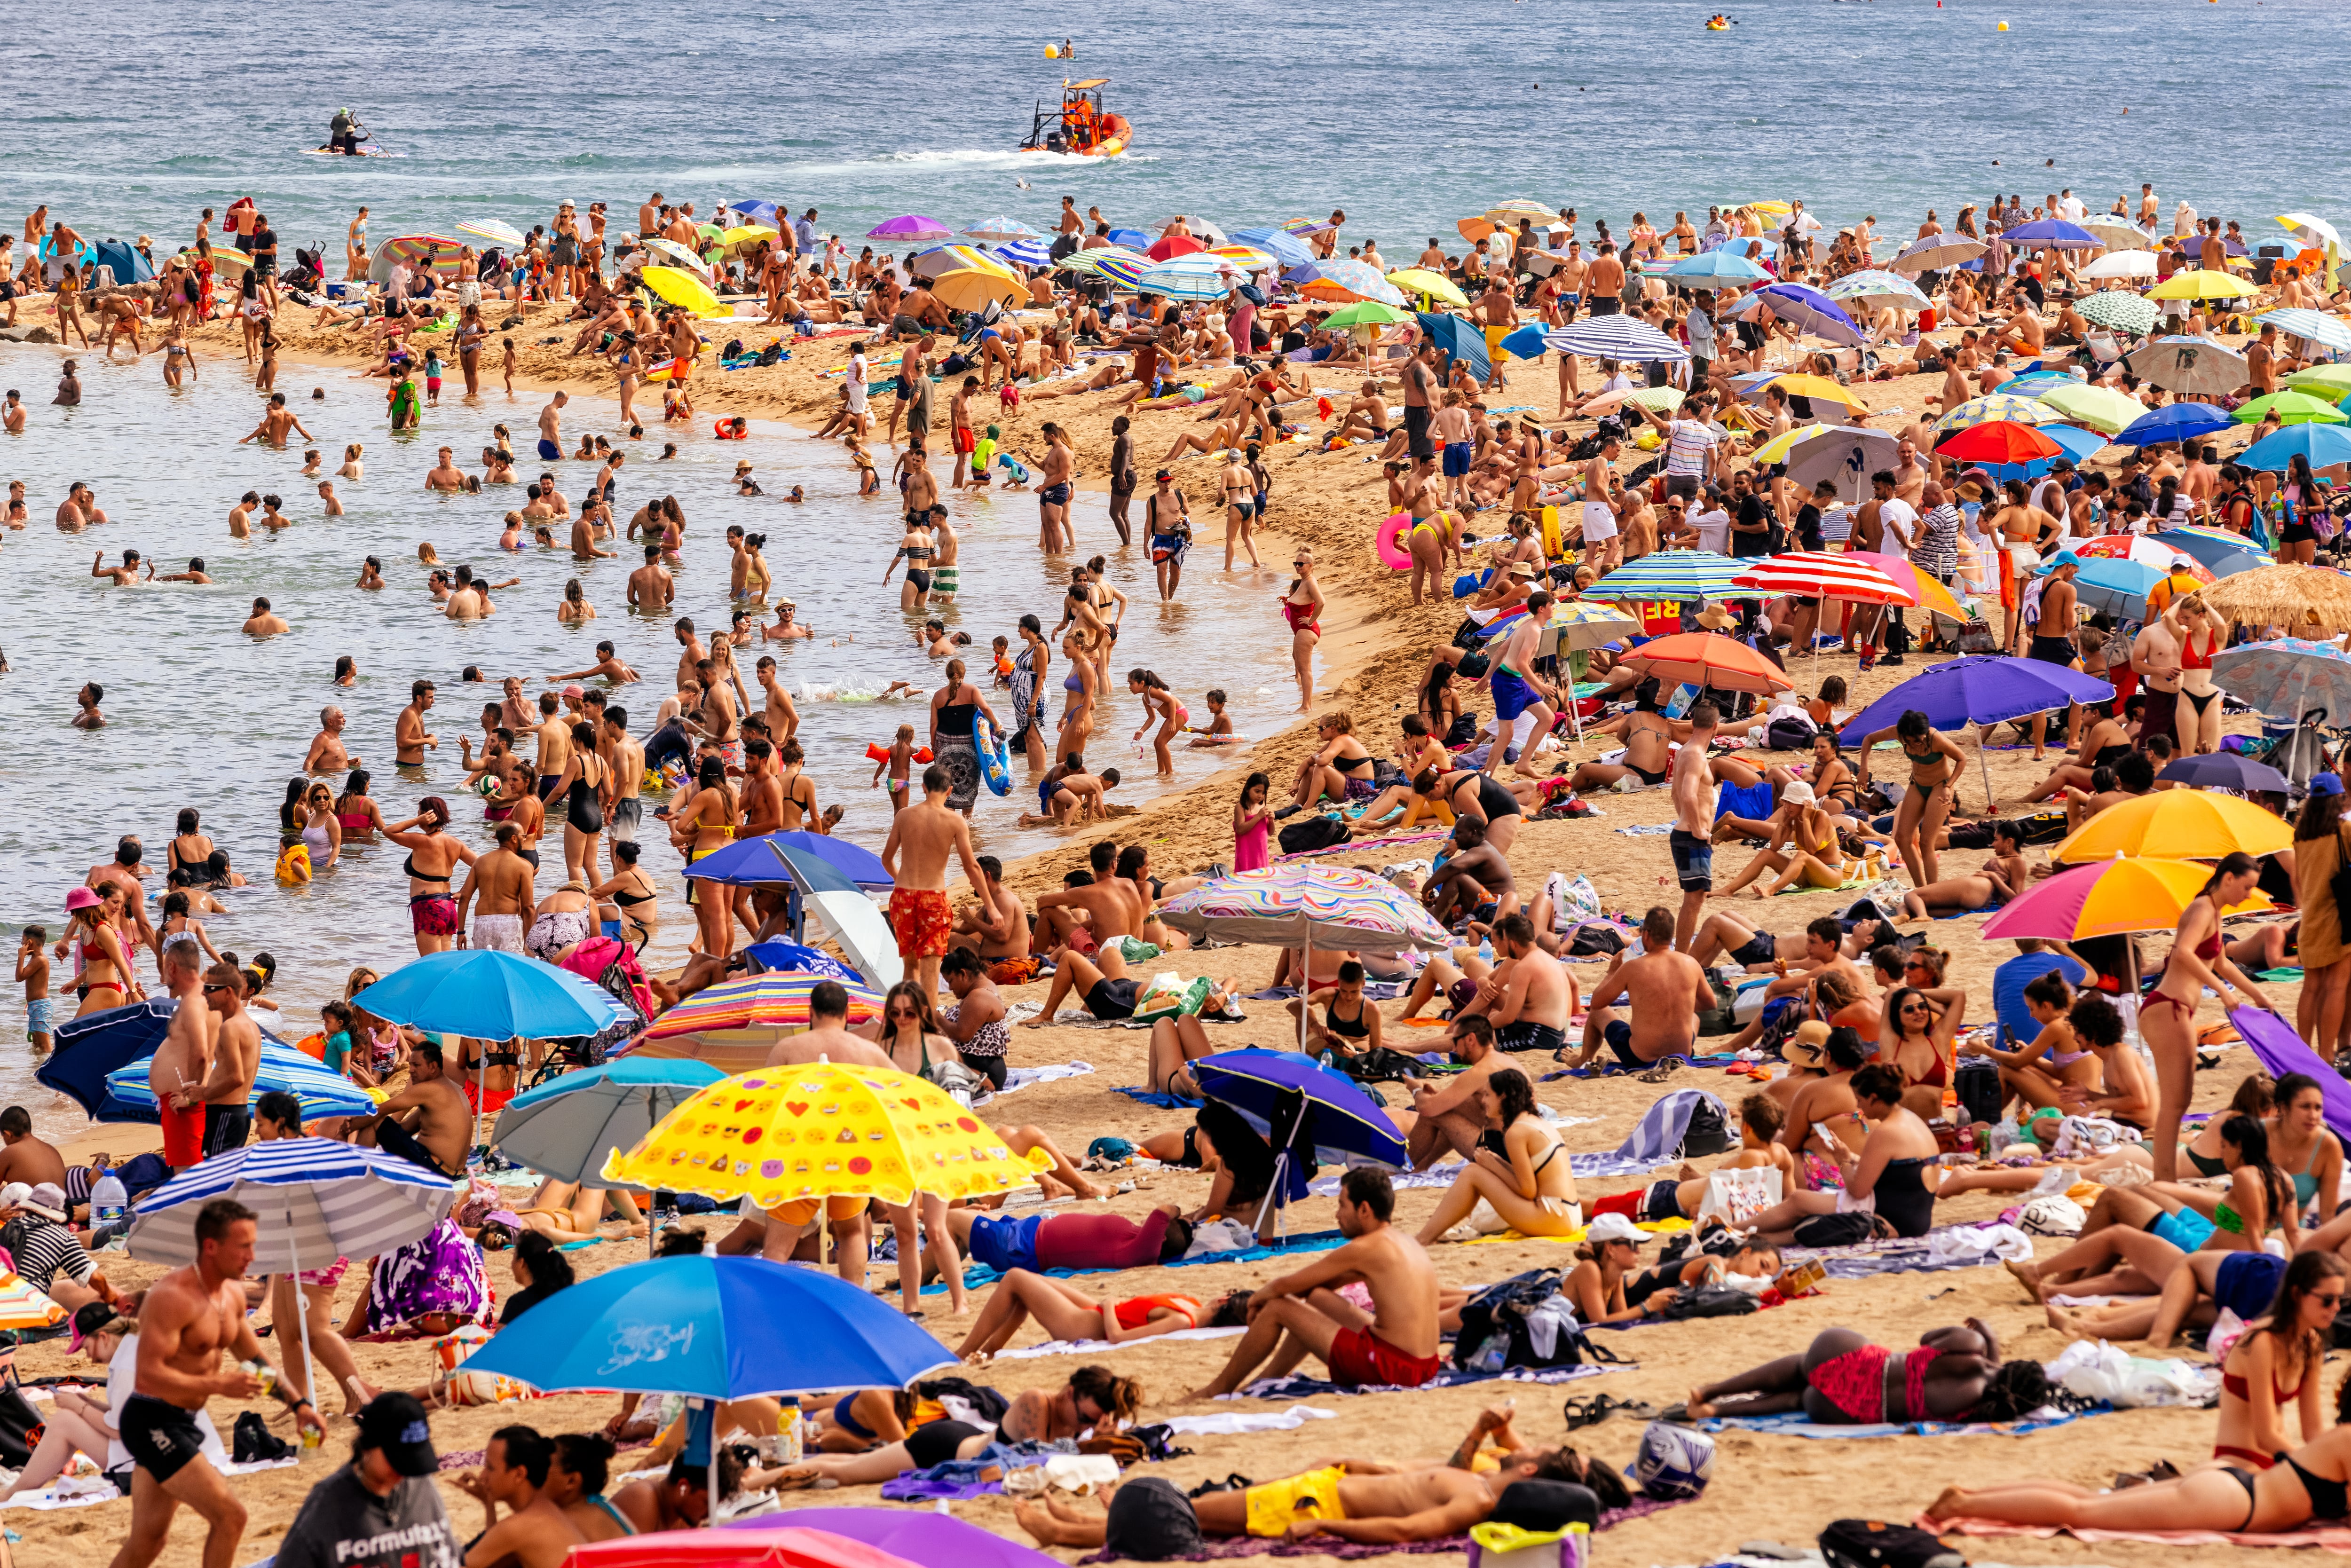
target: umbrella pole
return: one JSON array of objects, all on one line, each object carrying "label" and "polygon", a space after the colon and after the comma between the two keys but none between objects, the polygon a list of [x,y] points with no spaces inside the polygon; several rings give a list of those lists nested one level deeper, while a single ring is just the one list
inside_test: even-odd
[{"label": "umbrella pole", "polygon": [[717,1525],[721,1500],[719,1479],[719,1433],[718,1429],[719,1402],[714,1399],[706,1402],[710,1416],[707,1479],[706,1484],[708,1500],[705,1519],[705,1529]]},{"label": "umbrella pole", "polygon": [[[315,1409],[317,1358],[308,1340],[307,1301],[302,1287],[298,1260],[298,1243],[289,1206],[286,1215],[289,1251],[289,1281],[297,1306],[298,1343],[303,1358],[303,1374],[297,1391],[299,1396],[311,1400]],[[293,1357],[289,1350],[281,1351],[281,1362],[290,1375]]]},{"label": "umbrella pole", "polygon": [[[660,1226],[658,1207],[649,1194],[645,1213],[648,1228],[648,1260],[657,1258],[660,1236]],[[658,1119],[654,1114],[656,1104],[656,1089],[649,1084],[646,1091],[649,1126],[657,1123]]]},{"label": "umbrella pole", "polygon": [[1994,815],[1992,787],[1989,770],[1985,727],[1980,724],[1977,727],[1979,758],[1987,791],[1986,816]]},{"label": "umbrella pole", "polygon": [[[1308,1054],[1308,1021],[1311,991],[1311,963],[1312,924],[1311,920],[1303,921],[1304,943],[1301,952],[1301,971],[1298,982],[1300,996],[1299,1048],[1301,1054]],[[1500,745],[1500,737],[1496,743]]]}]

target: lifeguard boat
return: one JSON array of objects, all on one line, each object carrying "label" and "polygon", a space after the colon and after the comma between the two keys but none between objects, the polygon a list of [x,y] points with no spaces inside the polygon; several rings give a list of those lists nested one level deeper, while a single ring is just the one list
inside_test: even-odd
[{"label": "lifeguard boat", "polygon": [[1043,151],[1060,154],[1109,158],[1123,152],[1130,144],[1133,131],[1126,118],[1102,110],[1100,89],[1109,84],[1106,78],[1073,82],[1065,80],[1058,110],[1045,110],[1040,101],[1035,110],[1031,131],[1020,145],[1022,151]]}]

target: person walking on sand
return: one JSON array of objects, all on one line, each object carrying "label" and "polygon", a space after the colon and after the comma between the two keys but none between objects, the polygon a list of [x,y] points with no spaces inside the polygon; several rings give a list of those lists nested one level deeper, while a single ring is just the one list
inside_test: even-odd
[{"label": "person walking on sand", "polygon": [[901,957],[910,963],[925,997],[936,996],[940,959],[945,956],[953,926],[953,915],[946,890],[949,856],[958,861],[970,887],[980,891],[989,886],[975,859],[968,819],[946,805],[952,780],[946,768],[935,762],[923,773],[924,801],[894,813],[882,853],[883,863],[894,881],[888,911]]},{"label": "person walking on sand", "polygon": [[1687,718],[1691,729],[1675,757],[1672,793],[1677,815],[1669,837],[1670,852],[1683,896],[1675,928],[1674,948],[1687,953],[1712,888],[1711,857],[1717,789],[1708,752],[1720,716],[1714,704],[1702,701],[1692,706]]}]

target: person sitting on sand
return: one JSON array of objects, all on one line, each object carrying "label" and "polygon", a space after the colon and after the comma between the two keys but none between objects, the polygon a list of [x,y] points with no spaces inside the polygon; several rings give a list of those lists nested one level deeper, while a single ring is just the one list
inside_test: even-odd
[{"label": "person sitting on sand", "polygon": [[1477,1092],[1476,1103],[1489,1128],[1422,1228],[1416,1239],[1425,1247],[1443,1239],[1483,1200],[1522,1236],[1566,1237],[1583,1228],[1583,1218],[1567,1152],[1558,1134],[1539,1112],[1527,1075],[1514,1067],[1493,1072]]},{"label": "person sitting on sand", "polygon": [[[1711,1176],[1685,1163],[1676,1176],[1598,1199],[1588,1207],[1593,1216],[1615,1213],[1642,1224],[1674,1218],[1696,1219],[1711,1186]],[[1789,1150],[1775,1141],[1785,1124],[1785,1109],[1767,1092],[1758,1092],[1742,1097],[1739,1109],[1740,1144],[1738,1152],[1714,1167],[1718,1171],[1771,1169],[1780,1172],[1782,1193],[1794,1190],[1798,1183],[1797,1166]]]},{"label": "person sitting on sand", "polygon": [[1903,1104],[1905,1082],[1901,1071],[1877,1061],[1851,1074],[1850,1090],[1859,1113],[1872,1125],[1857,1154],[1845,1151],[1841,1139],[1831,1145],[1844,1181],[1841,1189],[1799,1191],[1746,1221],[1758,1234],[1782,1245],[1795,1240],[1797,1228],[1809,1216],[1872,1212],[1899,1237],[1921,1237],[1932,1225],[1933,1202],[1928,1173],[1939,1177],[1936,1137],[1923,1121]]},{"label": "person sitting on sand", "polygon": [[1931,1329],[1907,1354],[1875,1345],[1855,1330],[1837,1326],[1821,1331],[1803,1353],[1779,1357],[1742,1375],[1692,1389],[1685,1410],[1689,1421],[1800,1413],[1820,1425],[2017,1420],[2044,1405],[2053,1387],[2040,1361],[2026,1356],[2003,1362],[1991,1327],[1971,1317],[1963,1325]]},{"label": "person sitting on sand", "polygon": [[2035,873],[2022,853],[2022,829],[2017,821],[2002,819],[1991,822],[1993,852],[1979,873],[1927,883],[1905,894],[1900,918],[1907,923],[2003,905],[2029,888]]},{"label": "person sitting on sand", "polygon": [[[1698,1012],[1716,1006],[1711,981],[1693,958],[1674,950],[1675,911],[1660,904],[1646,912],[1641,929],[1642,954],[1629,961],[1619,952],[1592,995],[1581,1051],[1571,1060],[1562,1055],[1571,1071],[1588,1066],[1605,1047],[1626,1069],[1646,1070],[1669,1055],[1687,1056],[1694,1051]],[[1614,1004],[1623,1001],[1626,1016],[1619,1018]]]}]

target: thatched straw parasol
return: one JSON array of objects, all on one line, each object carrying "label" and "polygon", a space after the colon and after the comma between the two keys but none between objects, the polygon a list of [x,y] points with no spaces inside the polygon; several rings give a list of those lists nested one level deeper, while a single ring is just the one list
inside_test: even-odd
[{"label": "thatched straw parasol", "polygon": [[2313,566],[2281,564],[2258,569],[2224,579],[2200,590],[2203,602],[2236,624],[2276,625],[2291,636],[2351,632],[2351,577]]}]

